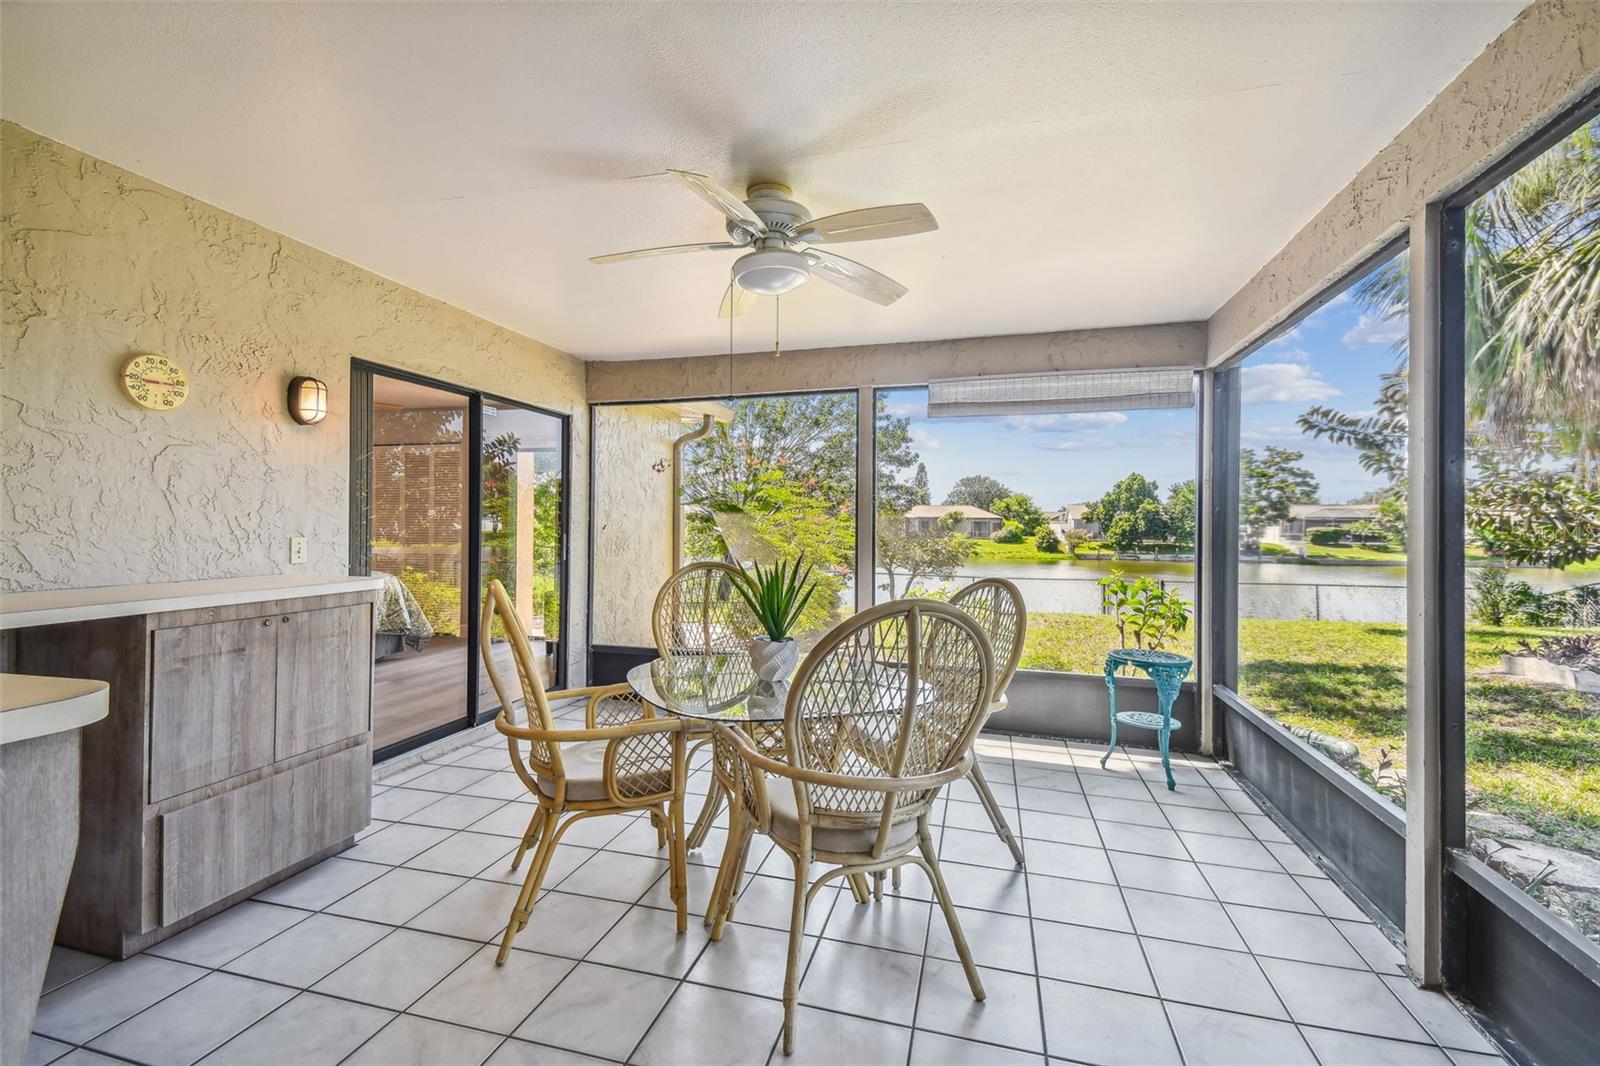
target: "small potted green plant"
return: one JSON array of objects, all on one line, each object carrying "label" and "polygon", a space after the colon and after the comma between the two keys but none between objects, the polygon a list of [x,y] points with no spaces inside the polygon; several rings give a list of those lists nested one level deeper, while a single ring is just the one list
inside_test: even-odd
[{"label": "small potted green plant", "polygon": [[790,635],[816,589],[810,578],[813,568],[798,557],[788,568],[781,561],[768,569],[754,562],[750,571],[739,565],[740,578],[733,585],[754,614],[766,635],[751,638],[748,648],[754,670],[759,680],[772,682],[787,678],[798,664],[799,652],[797,641]]}]

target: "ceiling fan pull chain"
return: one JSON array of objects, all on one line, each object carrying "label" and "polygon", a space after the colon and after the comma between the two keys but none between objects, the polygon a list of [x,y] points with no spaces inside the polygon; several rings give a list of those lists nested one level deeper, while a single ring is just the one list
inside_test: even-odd
[{"label": "ceiling fan pull chain", "polygon": [[781,329],[781,297],[774,297],[775,317],[775,327],[773,357],[776,359],[781,355],[780,345]]}]

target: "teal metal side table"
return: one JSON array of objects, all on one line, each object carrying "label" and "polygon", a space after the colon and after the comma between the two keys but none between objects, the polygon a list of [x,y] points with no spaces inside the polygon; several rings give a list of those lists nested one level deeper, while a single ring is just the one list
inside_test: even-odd
[{"label": "teal metal side table", "polygon": [[[1172,708],[1183,680],[1193,666],[1192,659],[1174,653],[1136,649],[1117,649],[1108,654],[1105,666],[1105,681],[1109,695],[1110,721],[1110,745],[1100,761],[1102,768],[1117,747],[1118,724],[1157,731],[1168,790],[1175,790],[1175,782],[1170,768],[1169,749],[1171,732],[1182,724],[1171,717]],[[1147,674],[1155,683],[1161,713],[1137,711],[1116,711],[1116,671],[1122,665],[1129,665]]]}]

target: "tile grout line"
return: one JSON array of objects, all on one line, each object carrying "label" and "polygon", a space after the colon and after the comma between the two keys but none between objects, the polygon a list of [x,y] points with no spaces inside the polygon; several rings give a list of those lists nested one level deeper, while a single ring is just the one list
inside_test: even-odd
[{"label": "tile grout line", "polygon": [[[1299,883],[1302,875],[1294,875],[1284,865],[1279,856],[1266,846],[1268,841],[1264,840],[1251,829],[1249,823],[1243,823],[1246,830],[1252,834],[1249,838],[1232,834],[1207,833],[1204,830],[1180,830],[1172,825],[1166,809],[1170,805],[1155,801],[1153,805],[1162,812],[1162,821],[1166,823],[1166,831],[1176,834],[1184,853],[1190,857],[1186,861],[1193,863],[1203,876],[1205,866],[1228,868],[1255,874],[1271,874],[1275,876],[1280,875],[1279,871],[1281,871],[1281,875],[1287,875]],[[310,988],[302,988],[281,982],[236,973],[225,968],[238,960],[258,948],[270,943],[290,930],[299,926],[315,914],[329,913],[327,909],[337,904],[339,902],[387,875],[385,873],[380,873],[365,885],[360,885],[314,909],[259,899],[253,901],[287,910],[301,911],[305,915],[286,928],[214,966],[184,962],[183,960],[161,957],[165,962],[190,966],[205,972],[194,981],[187,984],[153,1003],[121,1020],[116,1025],[109,1027],[107,1030],[90,1037],[85,1043],[71,1043],[71,1042],[61,1041],[68,1044],[69,1047],[78,1048],[78,1047],[87,1047],[89,1041],[101,1038],[107,1033],[191,987],[195,984],[204,979],[205,974],[218,973],[278,986],[295,993],[287,1000],[243,1029],[225,1039],[217,1046],[220,1047],[274,1015],[284,1007],[306,993],[312,991]],[[1400,1003],[1406,1017],[1414,1019],[1420,1029],[1428,1038],[1425,1042],[1405,1038],[1381,1037],[1378,1034],[1332,1028],[1326,1026],[1308,1025],[1293,1020],[1293,1016],[1287,1011],[1287,1008],[1272,981],[1263,973],[1263,978],[1272,989],[1279,1005],[1290,1019],[1290,1023],[1299,1029],[1317,1029],[1331,1032],[1349,1032],[1354,1034],[1390,1040],[1415,1046],[1431,1046],[1441,1051],[1449,1051],[1434,1038],[1431,1030],[1393,990],[1384,978],[1389,973],[1385,970],[1381,972],[1351,939],[1350,932],[1341,924],[1342,921],[1354,921],[1356,924],[1369,925],[1377,928],[1376,924],[1364,916],[1360,919],[1343,919],[1343,920],[1335,920],[1313,899],[1312,903],[1317,908],[1316,912],[1314,912],[1315,917],[1321,917],[1325,922],[1332,922],[1339,932],[1341,941],[1347,945],[1363,963],[1363,967],[1354,967],[1354,966],[1340,966],[1321,962],[1307,962],[1307,961],[1290,959],[1291,962],[1300,962],[1307,965],[1326,966],[1351,972],[1367,972],[1377,976],[1393,999]],[[1194,856],[1182,834],[1193,833],[1205,836],[1249,840],[1267,851],[1278,868],[1278,871],[1263,871],[1255,868],[1239,867],[1221,863],[1201,863]],[[499,863],[500,859],[492,860],[474,874],[457,874],[444,871],[427,871],[418,867],[407,866],[406,863],[413,861],[421,855],[451,841],[462,833],[473,832],[476,835],[500,836],[500,834],[482,834],[474,829],[477,822],[464,826],[456,826],[456,827],[426,826],[425,823],[411,823],[405,821],[385,822],[384,829],[396,824],[418,825],[425,828],[433,828],[447,830],[446,836],[396,864],[376,862],[372,860],[352,859],[369,865],[381,867],[388,871],[404,869],[423,872],[430,872],[459,879],[460,882],[438,899],[422,907],[416,914],[405,920],[410,922],[467,886],[470,881],[481,881],[489,884],[498,884],[498,885],[508,885],[510,882],[478,876]],[[331,917],[338,917],[383,927],[390,930],[375,942],[329,972],[332,973],[372,948],[388,939],[399,929],[428,934],[428,935],[441,936],[477,945],[464,961],[451,969],[431,985],[427,991],[423,992],[420,996],[419,996],[394,1016],[398,1019],[401,1015],[422,1018],[421,1015],[408,1015],[410,1008],[437,988],[439,984],[458,973],[468,962],[481,953],[481,950],[485,946],[491,943],[489,940],[477,940],[469,936],[435,932],[423,929],[413,929],[410,925],[399,923],[394,925],[374,919],[330,914]],[[1030,922],[1030,946],[1032,948],[1035,972],[1031,975],[1034,978],[1040,1006],[1041,1040],[1048,1056],[1048,1040],[1045,1014],[1043,1008],[1042,983],[1044,979],[1038,972],[1038,948],[1036,938],[1033,936],[1033,923],[1036,921],[1048,921],[1048,919],[1034,917],[1031,903],[1031,876],[1041,876],[1041,877],[1057,876],[1047,874],[1038,874],[1038,875],[1029,874],[1028,872],[1024,871],[1024,905],[1027,913],[1027,920]],[[1019,823],[1019,834],[1025,847],[1028,839],[1039,840],[1047,843],[1066,843],[1061,841],[1051,841],[1048,837],[1029,837],[1022,828],[1027,823],[1028,812],[1041,816],[1081,817],[1076,815],[1062,815],[1060,812],[1051,812],[1051,811],[1038,811],[1020,806],[1021,795],[1016,790],[1023,786],[1019,785],[1015,778],[1015,769],[1018,760],[1014,748],[1008,760],[1013,768],[1012,778],[1004,783],[1004,790],[1016,794],[1019,806],[1012,808],[1015,812]],[[923,949],[921,954],[921,969],[919,969],[919,979],[916,999],[913,1006],[913,1014],[909,1028],[911,1034],[910,1039],[915,1042],[915,1033],[923,1031],[917,1026],[917,1011],[920,1010],[920,994],[921,994],[922,978],[929,960],[934,957],[929,954],[931,944],[932,906],[936,906],[936,903],[930,903],[924,929]],[[804,972],[801,975],[801,980],[804,980],[805,973],[809,972],[824,939],[834,943],[854,943],[837,937],[826,935],[833,915],[839,905],[839,896],[842,894],[836,889],[833,904],[829,907],[829,913],[823,920],[819,933],[813,938],[813,945],[807,955]],[[643,908],[658,913],[671,913],[645,900],[659,885],[666,875],[664,872],[655,880],[651,884],[635,901],[625,904],[625,908],[619,917],[601,936],[600,940],[604,940],[633,911]],[[625,825],[614,833],[600,847],[589,849],[592,853],[562,877],[563,882],[579,869],[595,861],[601,853],[649,858],[637,851],[628,851],[623,849],[612,850],[611,845],[632,826]],[[600,943],[598,940],[585,953],[584,957],[575,961],[565,956],[549,955],[543,952],[534,952],[553,959],[559,959],[561,962],[570,964],[563,976],[545,997],[541,997],[540,1003],[535,1004],[517,1025],[522,1025],[545,1000],[578,966],[585,963],[610,966],[612,963],[597,963],[588,958]],[[1088,796],[1092,794],[1083,792],[1075,793],[1084,798],[1085,806],[1089,808],[1089,819],[1100,841],[1100,850],[1107,856],[1108,863],[1110,855],[1121,852],[1106,846],[1105,829],[1102,820],[1111,824],[1139,824],[1139,823],[1123,823],[1113,818],[1102,818],[1094,813],[1093,806],[1088,803]],[[709,940],[701,947],[694,960],[690,962],[688,968],[676,980],[667,1000],[669,1004],[681,991],[683,984],[693,984],[698,987],[720,988],[720,987],[691,980],[690,974],[706,955],[710,944]],[[1245,943],[1246,951],[1234,953],[1250,954],[1256,963],[1258,971],[1263,970],[1260,961],[1261,958],[1276,958],[1277,956],[1260,956],[1252,949],[1239,933],[1237,923],[1233,920],[1232,912],[1229,909],[1231,905],[1228,905],[1225,902],[1217,901],[1218,906],[1223,906],[1224,913],[1237,936],[1239,934],[1241,942]],[[949,810],[949,802],[969,802],[952,796],[941,797],[945,801],[939,829],[956,829],[976,833],[976,830],[966,830],[961,826],[948,825]],[[467,1026],[465,1027],[478,1032],[484,1032],[499,1039],[495,1054],[511,1040],[517,1039],[514,1035],[516,1026],[509,1035]],[[636,1055],[643,1043],[658,1022],[665,1009],[665,1004],[649,1025],[629,1056]],[[59,985],[57,988],[52,990],[52,992],[67,988],[102,968],[96,968]],[[1082,768],[1071,762],[1059,764],[1062,770],[1070,768],[1073,771],[1073,780],[1082,787],[1083,781],[1078,773]],[[1127,780],[1138,780],[1143,784],[1147,792],[1153,793],[1155,786],[1139,772],[1137,766],[1135,775]],[[949,861],[959,866],[968,866],[976,869],[1002,870],[1001,868],[980,863],[963,863],[953,859]],[[1206,1010],[1221,1010],[1222,1013],[1234,1014],[1242,1017],[1261,1017],[1240,1011],[1224,1010],[1202,1004],[1193,1004]],[[1218,794],[1218,790],[1207,779],[1189,785],[1189,787],[1207,789],[1213,796]],[[770,877],[759,872],[751,873],[741,891],[741,896],[755,884],[754,877]],[[1303,913],[1303,912],[1295,912],[1273,907],[1256,907],[1254,904],[1236,904],[1236,906],[1252,907],[1254,909],[1273,911],[1275,913]],[[361,1001],[342,996],[329,995],[328,993],[314,993],[323,996],[375,1008],[375,1004],[361,1004]],[[576,897],[606,901],[605,902],[620,903],[625,901],[604,900],[604,897],[592,897],[580,892],[565,893]],[[485,819],[510,804],[521,801],[507,799],[485,815]],[[913,953],[900,951],[898,948],[883,947],[878,945],[860,945],[911,956]],[[1124,889],[1114,868],[1110,872],[1120,897]],[[1243,821],[1244,814],[1231,806],[1226,811],[1218,811],[1225,814],[1231,815]],[[1159,991],[1150,998],[1162,1003],[1183,1003],[1178,1000],[1167,1000]],[[1009,912],[991,910],[981,906],[967,909],[993,914],[1008,914]],[[829,1013],[837,1013],[848,1017],[858,1017],[850,1014],[849,1012],[840,1012],[825,1007],[818,1008]],[[1144,934],[1138,933],[1135,925],[1135,935],[1140,940],[1142,955]],[[561,882],[552,885],[542,890],[540,899],[544,892],[553,891]],[[1189,805],[1183,805],[1186,809],[1211,810],[1205,807],[1194,807]],[[1290,843],[1300,852],[1304,853],[1303,849],[1291,839]],[[379,1032],[381,1033],[395,1022],[392,1018]],[[485,779],[481,777],[463,787],[472,787],[472,785]],[[1016,973],[1018,971],[1008,971],[1005,967],[997,967],[1002,972]],[[450,794],[461,794],[459,791],[457,793],[440,793],[441,799]],[[356,1050],[365,1045],[372,1039],[370,1036]],[[509,852],[509,842],[515,839],[514,837],[506,837]],[[499,771],[485,770],[485,776]],[[1150,970],[1148,957],[1145,957],[1146,968]],[[369,837],[383,830],[377,830],[368,834]],[[756,997],[764,1000],[780,997]],[[1013,1047],[1014,1045],[991,1045],[1000,1047]],[[1150,937],[1155,940],[1168,939],[1162,937]],[[1075,752],[1077,749],[1065,748],[1068,752]],[[710,864],[700,863],[694,865],[709,866]],[[1068,880],[1082,880],[1081,878],[1067,878]],[[1169,1029],[1173,1026],[1168,1016]],[[649,971],[632,971],[641,973],[649,973]],[[207,1052],[208,1055],[216,1050],[215,1048]],[[1065,790],[1061,790],[1064,794],[1072,794]],[[1173,1037],[1176,1044],[1176,1033],[1173,1032]],[[1172,894],[1172,893],[1162,893],[1168,895],[1181,895],[1181,894]],[[1108,796],[1108,800],[1119,797]],[[1095,986],[1094,984],[1086,987],[1103,987],[1103,986]],[[927,1030],[930,1034],[938,1030]],[[619,967],[620,969],[628,970],[628,967]],[[1078,985],[1079,982],[1065,982]],[[1128,757],[1125,750],[1121,754]],[[478,797],[491,799],[498,797]],[[462,757],[472,758],[471,754]],[[1131,852],[1127,854],[1139,854],[1138,852]],[[394,787],[403,787],[403,786],[389,786],[391,789]],[[1223,948],[1217,950],[1235,950]],[[991,758],[1000,758],[998,756],[991,756]],[[1184,941],[1174,941],[1179,943],[1185,943]],[[442,1023],[442,1024],[458,1024],[458,1023]],[[969,1037],[964,1037],[959,1039],[970,1039]],[[1248,793],[1243,794],[1248,799]],[[779,878],[769,878],[781,881]],[[1126,903],[1124,901],[1124,909],[1126,910]],[[418,789],[416,791],[430,791]],[[774,1047],[776,1046],[776,1039],[774,1040]],[[1159,892],[1159,890],[1146,890]],[[420,773],[418,776],[426,776]],[[1309,879],[1309,875],[1303,875]],[[1338,887],[1334,881],[1334,887]],[[1076,923],[1064,923],[1064,924],[1076,924]],[[1130,802],[1141,802],[1141,801],[1130,801]],[[1181,1055],[1181,1044],[1179,1046]],[[1315,1056],[1315,1052],[1313,1050],[1312,1054]],[[444,765],[454,765],[454,764],[444,764]],[[1112,991],[1120,991],[1120,990],[1112,990]]]}]

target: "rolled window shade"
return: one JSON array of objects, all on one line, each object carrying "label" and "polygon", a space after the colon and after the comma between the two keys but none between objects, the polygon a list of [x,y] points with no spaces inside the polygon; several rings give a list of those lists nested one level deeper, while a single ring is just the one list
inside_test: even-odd
[{"label": "rolled window shade", "polygon": [[1194,406],[1194,372],[1186,368],[1142,370],[1066,372],[943,379],[929,382],[928,417],[939,418],[1183,408]]}]

